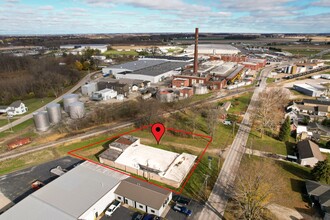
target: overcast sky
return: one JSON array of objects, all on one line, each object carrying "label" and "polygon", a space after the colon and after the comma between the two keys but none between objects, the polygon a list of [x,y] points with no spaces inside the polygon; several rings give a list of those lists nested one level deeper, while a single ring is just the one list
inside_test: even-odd
[{"label": "overcast sky", "polygon": [[201,32],[272,33],[330,33],[330,0],[0,0],[0,34],[59,34],[92,33],[130,33],[173,32],[193,32],[195,27],[199,27]]}]

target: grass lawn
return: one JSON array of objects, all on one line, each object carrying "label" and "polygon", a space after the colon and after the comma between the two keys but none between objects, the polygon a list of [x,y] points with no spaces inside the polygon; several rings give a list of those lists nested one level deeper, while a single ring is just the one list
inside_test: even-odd
[{"label": "grass lawn", "polygon": [[138,54],[135,50],[125,51],[111,50],[107,50],[107,51],[103,53],[103,55],[116,56],[120,56],[124,55],[129,56],[138,56]]},{"label": "grass lawn", "polygon": [[266,83],[271,83],[275,82],[275,79],[273,78],[267,78]]},{"label": "grass lawn", "polygon": [[195,95],[191,97],[191,101],[193,102],[203,100],[209,98],[214,94],[210,92],[210,93],[199,95]]},{"label": "grass lawn", "polygon": [[[249,157],[245,155],[242,160],[240,165],[240,169],[245,169],[246,166],[253,162],[260,161],[265,167],[270,165],[276,169],[278,175],[279,183],[277,186],[280,189],[275,192],[274,197],[276,201],[275,203],[277,204],[309,214],[313,213],[313,209],[307,208],[307,202],[306,197],[302,194],[306,194],[305,187],[304,179],[312,179],[310,172],[310,168],[302,167],[297,164],[289,162],[280,161],[276,161],[269,159],[261,158],[253,156]],[[225,219],[233,219],[232,214],[230,210],[226,210],[225,217],[229,217]],[[269,171],[269,175],[273,175],[273,173]],[[233,207],[230,204],[226,207]]]},{"label": "grass lawn", "polygon": [[0,119],[0,127],[1,127],[8,124],[8,120],[6,119]]},{"label": "grass lawn", "polygon": [[250,93],[246,93],[236,98],[234,98],[226,101],[231,101],[232,105],[229,110],[228,113],[233,114],[244,114],[247,109],[251,99],[253,93],[249,92]]},{"label": "grass lawn", "polygon": [[246,148],[247,146],[249,149],[252,145],[252,149],[268,152],[275,153],[275,154],[288,155],[288,154],[292,155],[294,151],[292,147],[296,144],[294,138],[290,137],[290,140],[287,142],[283,142],[276,139],[265,134],[264,134],[263,138],[260,137],[260,133],[253,130],[250,132],[249,137]]},{"label": "grass lawn", "polygon": [[[14,133],[21,132],[21,130],[26,129],[28,127],[33,125],[33,119],[30,119],[20,124],[15,126],[12,128]],[[13,133],[6,131],[0,132],[0,138],[3,138],[8,136]]]},{"label": "grass lawn", "polygon": [[35,111],[41,107],[55,99],[54,97],[47,97],[45,98],[35,98],[24,100],[23,99],[23,103],[28,107],[28,112],[24,114],[28,114],[34,111]]}]

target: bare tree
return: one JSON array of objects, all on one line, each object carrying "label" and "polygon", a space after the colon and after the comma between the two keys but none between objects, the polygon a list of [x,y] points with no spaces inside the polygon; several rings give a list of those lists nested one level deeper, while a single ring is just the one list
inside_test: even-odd
[{"label": "bare tree", "polygon": [[[276,201],[277,196],[275,195],[278,190],[281,183],[282,179],[277,170],[274,161],[269,162],[264,160],[258,160],[256,161],[248,161],[247,165],[242,170],[241,168],[237,176],[235,185],[233,189],[232,197],[234,202],[234,213],[237,219],[257,220],[258,219],[267,219],[268,209],[267,211],[267,206],[272,203]],[[246,160],[250,160],[247,157]]]},{"label": "bare tree", "polygon": [[289,101],[290,92],[286,89],[280,88],[269,88],[260,93],[256,102],[256,105],[252,116],[254,123],[259,129],[262,138],[266,129],[270,129],[275,130],[277,126],[278,126],[282,119],[282,115],[284,107]]}]

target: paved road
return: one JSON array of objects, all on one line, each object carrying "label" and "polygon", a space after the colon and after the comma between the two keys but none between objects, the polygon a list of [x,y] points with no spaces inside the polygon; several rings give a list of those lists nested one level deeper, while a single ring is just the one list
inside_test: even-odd
[{"label": "paved road", "polygon": [[[82,79],[73,87],[68,91],[57,98],[51,102],[50,103],[55,103],[61,101],[64,95],[72,93],[79,88],[88,81],[90,80],[90,76],[100,71],[96,71],[88,74]],[[4,131],[8,129],[12,126],[15,126],[24,122],[32,118],[33,116],[33,112],[23,116],[20,118],[2,127],[0,127],[0,132]],[[48,102],[46,105],[40,108],[35,111],[39,111],[44,110],[47,104],[49,104]]]},{"label": "paved road", "polygon": [[235,178],[240,165],[241,159],[245,151],[245,146],[247,142],[251,127],[250,113],[253,111],[255,101],[256,101],[259,94],[266,86],[266,77],[272,69],[274,67],[267,67],[262,71],[261,76],[262,82],[261,80],[260,87],[256,88],[253,95],[249,106],[245,114],[236,136],[232,144],[216,182],[209,198],[206,203],[205,207],[199,217],[199,220],[211,219],[213,220],[222,219],[226,208],[227,203],[230,193],[230,187],[234,185]]}]

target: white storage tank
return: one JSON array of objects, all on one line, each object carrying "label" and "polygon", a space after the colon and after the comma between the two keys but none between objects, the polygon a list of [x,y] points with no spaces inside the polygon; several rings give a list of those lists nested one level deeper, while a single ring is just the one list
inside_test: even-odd
[{"label": "white storage tank", "polygon": [[124,95],[122,94],[118,94],[116,98],[118,100],[123,101],[124,99]]},{"label": "white storage tank", "polygon": [[50,124],[47,111],[40,111],[38,112],[34,112],[33,115],[34,123],[37,131],[39,131],[43,132],[48,130],[50,126]]},{"label": "white storage tank", "polygon": [[71,103],[78,102],[79,96],[76,94],[67,94],[63,96],[63,101],[64,109],[68,114],[69,110],[69,106]]},{"label": "white storage tank", "polygon": [[47,113],[48,111],[49,122],[55,124],[59,123],[60,122],[62,118],[60,104],[56,103],[51,103],[46,106]]},{"label": "white storage tank", "polygon": [[85,114],[85,110],[84,103],[80,102],[74,102],[69,105],[69,112],[70,116],[72,119],[76,119],[83,118]]},{"label": "white storage tank", "polygon": [[207,86],[205,85],[199,84],[195,84],[193,87],[194,94],[200,95],[201,94],[207,94],[208,92]]}]

